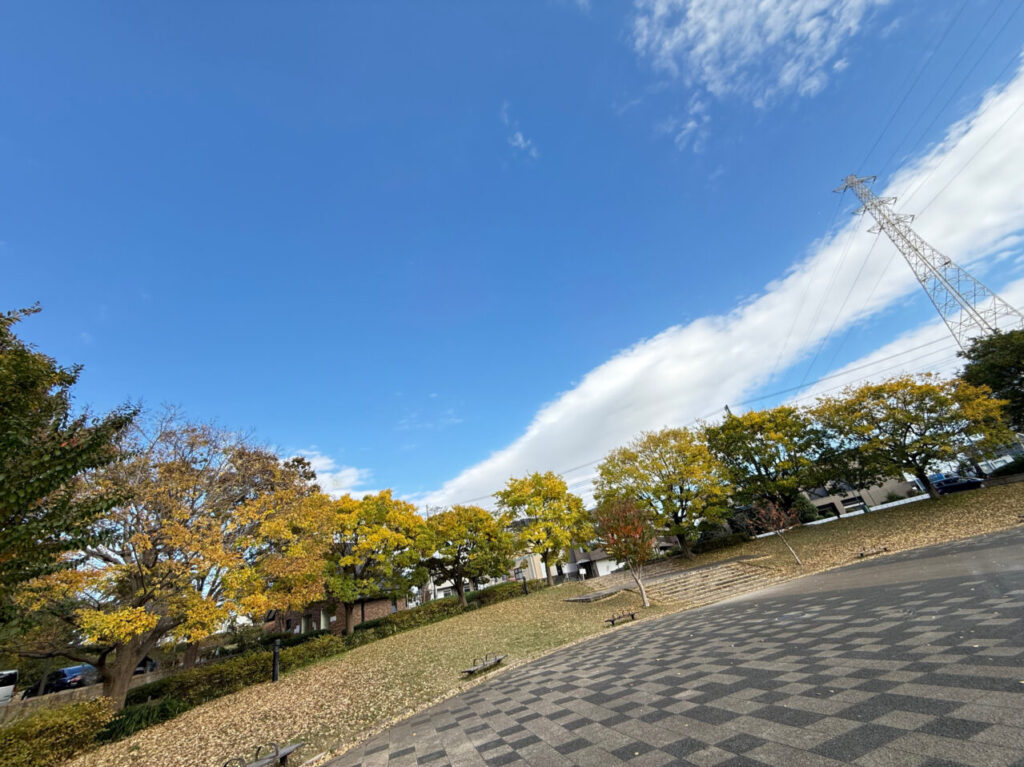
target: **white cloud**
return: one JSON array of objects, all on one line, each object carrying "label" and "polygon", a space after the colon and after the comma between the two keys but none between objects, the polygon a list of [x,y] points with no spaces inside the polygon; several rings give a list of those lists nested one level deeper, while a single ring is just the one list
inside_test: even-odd
[{"label": "white cloud", "polygon": [[[824,236],[788,274],[726,315],[703,317],[684,326],[675,326],[620,353],[585,375],[580,383],[540,409],[522,436],[426,496],[426,503],[440,505],[489,496],[511,476],[537,470],[563,470],[592,461],[644,430],[679,424],[720,411],[725,404],[741,402],[770,380],[774,371],[806,359],[830,330],[837,334],[920,291],[909,269],[883,236],[872,250],[873,237],[865,233],[870,222],[855,218],[838,231]],[[896,206],[903,212],[919,212],[933,195],[944,190],[913,224],[922,236],[950,256],[981,271],[1014,244],[1024,222],[1024,120],[1010,119],[1024,99],[1024,76],[1020,72],[1004,89],[992,91],[974,113],[950,129],[947,138],[928,154],[896,174],[881,194],[903,194],[926,181],[926,185]],[[567,474],[574,486],[586,488],[591,465]],[[1006,282],[1008,258],[1000,261],[1003,276],[986,278],[998,290]],[[916,335],[905,342],[913,347]]]},{"label": "white cloud", "polygon": [[296,455],[307,459],[316,473],[318,483],[323,491],[336,498],[346,495],[351,495],[356,498],[377,493],[377,490],[367,489],[360,487],[371,479],[372,474],[371,470],[338,464],[333,458],[320,452],[315,448],[296,451]]},{"label": "white cloud", "polygon": [[530,139],[526,137],[520,129],[518,121],[512,117],[509,102],[505,101],[501,105],[499,116],[503,125],[512,130],[512,132],[507,139],[508,143],[513,149],[534,159],[539,158],[539,152],[534,142]]},{"label": "white cloud", "polygon": [[736,95],[763,107],[777,95],[792,92],[810,97],[820,91],[827,81],[827,69],[838,61],[843,44],[858,32],[865,17],[873,7],[885,4],[888,0],[781,0],[752,3],[747,0],[637,0],[637,11],[633,24],[633,40],[636,51],[650,60],[656,69],[669,73],[716,96]]}]

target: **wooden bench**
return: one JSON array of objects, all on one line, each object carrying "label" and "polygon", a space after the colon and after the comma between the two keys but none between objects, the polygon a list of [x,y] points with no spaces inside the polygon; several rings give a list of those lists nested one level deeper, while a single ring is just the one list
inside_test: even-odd
[{"label": "wooden bench", "polygon": [[496,666],[502,662],[508,655],[497,655],[489,653],[482,658],[475,658],[470,668],[464,669],[461,673],[471,676],[479,672]]},{"label": "wooden bench", "polygon": [[603,621],[613,626],[619,621],[629,618],[631,620],[635,620],[636,613],[633,611],[626,611],[619,614],[615,615]]},{"label": "wooden bench", "polygon": [[299,742],[281,748],[276,742],[257,747],[253,761],[247,761],[241,757],[234,757],[223,762],[222,767],[269,767],[276,764],[286,767],[289,757],[293,752],[302,747],[305,743]]},{"label": "wooden bench", "polygon": [[879,548],[867,550],[863,550],[857,554],[857,558],[863,558],[887,552],[889,551],[888,547],[884,546]]}]

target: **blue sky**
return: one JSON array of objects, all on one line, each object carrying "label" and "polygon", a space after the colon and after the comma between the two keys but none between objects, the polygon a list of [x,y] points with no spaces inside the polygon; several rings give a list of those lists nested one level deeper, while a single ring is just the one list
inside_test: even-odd
[{"label": "blue sky", "polygon": [[[1018,55],[1024,42],[1024,13],[1014,1],[780,0],[769,11],[738,0],[670,0],[593,3],[527,3],[6,3],[0,28],[0,264],[0,303],[6,310],[40,301],[45,311],[22,325],[22,335],[63,362],[84,364],[78,400],[100,410],[129,399],[180,405],[189,415],[243,430],[285,452],[312,454],[333,490],[390,488],[415,499],[444,504],[484,496],[514,472],[567,469],[593,460],[642,429],[687,422],[716,408],[834,374],[935,338],[931,359],[899,358],[912,370],[949,367],[952,353],[935,332],[935,315],[901,263],[848,215],[855,203],[830,192],[850,172],[879,174],[878,190],[925,187],[911,202],[920,206],[951,182],[920,220],[922,235],[1015,296],[1021,274],[1018,240],[1024,217],[1019,168]],[[582,489],[589,475],[583,468],[569,475]]]}]

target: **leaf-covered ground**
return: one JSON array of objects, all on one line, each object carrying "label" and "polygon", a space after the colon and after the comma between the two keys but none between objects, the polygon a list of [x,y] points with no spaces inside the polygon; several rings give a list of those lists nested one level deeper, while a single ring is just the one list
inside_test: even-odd
[{"label": "leaf-covered ground", "polygon": [[[263,684],[211,702],[170,721],[75,759],[75,767],[218,765],[227,757],[251,752],[260,742],[302,740],[310,744],[299,756],[307,760],[327,750],[340,752],[368,733],[473,683],[463,681],[458,671],[486,652],[508,653],[508,664],[520,663],[576,641],[608,630],[603,620],[624,607],[639,605],[639,598],[628,591],[596,603],[566,603],[564,599],[587,588],[582,584],[570,584],[482,609],[358,648],[347,654],[288,675],[276,684]],[[765,557],[756,563],[792,577],[850,563],[861,550],[883,547],[894,552],[1012,527],[1024,510],[1024,483],[960,494],[793,531],[787,536],[806,564],[798,568],[781,541],[771,537],[694,559],[696,566],[746,553]],[[676,608],[655,606],[643,616],[658,616]]]}]

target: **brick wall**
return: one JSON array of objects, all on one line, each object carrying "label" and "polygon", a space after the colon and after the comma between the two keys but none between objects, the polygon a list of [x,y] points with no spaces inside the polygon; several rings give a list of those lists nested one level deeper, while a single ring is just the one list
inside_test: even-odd
[{"label": "brick wall", "polygon": [[[316,603],[301,611],[278,612],[274,620],[264,624],[264,632],[279,632],[290,631],[294,633],[303,633],[303,627],[308,631],[328,629],[337,634],[344,633],[345,619],[343,605],[331,606],[324,603]],[[357,604],[354,613],[355,624],[387,616],[395,611],[395,606],[399,611],[407,608],[406,599],[404,597],[396,599],[394,606],[390,599],[371,600]],[[321,626],[322,618],[321,610],[326,608],[326,624]]]}]

